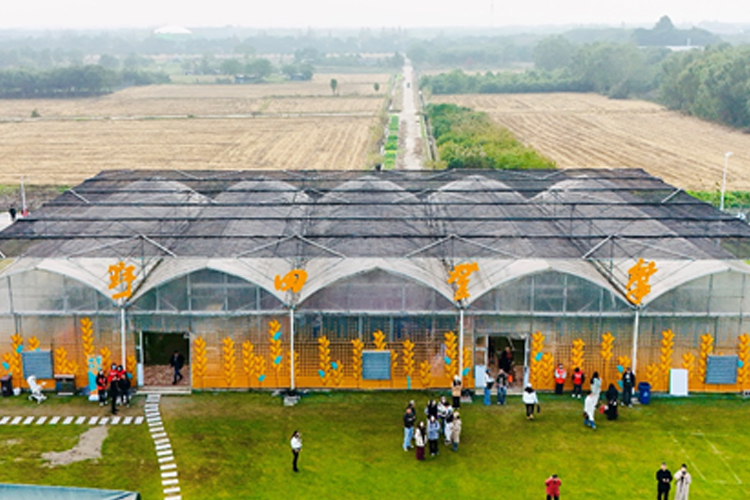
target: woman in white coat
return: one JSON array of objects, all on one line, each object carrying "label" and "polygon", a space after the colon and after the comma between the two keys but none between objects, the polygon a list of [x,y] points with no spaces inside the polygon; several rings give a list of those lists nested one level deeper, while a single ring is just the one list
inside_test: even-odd
[{"label": "woman in white coat", "polygon": [[591,428],[592,430],[596,430],[596,426],[594,422],[595,415],[597,408],[597,399],[594,393],[592,392],[586,396],[584,403],[584,425]]},{"label": "woman in white coat", "polygon": [[534,420],[534,407],[539,404],[538,398],[536,393],[530,384],[524,390],[522,396],[523,403],[525,404],[526,410],[526,416],[527,420]]},{"label": "woman in white coat", "polygon": [[674,500],[688,500],[689,490],[692,478],[690,474],[688,473],[686,465],[682,464],[680,470],[675,473],[674,478],[674,483],[676,487]]}]

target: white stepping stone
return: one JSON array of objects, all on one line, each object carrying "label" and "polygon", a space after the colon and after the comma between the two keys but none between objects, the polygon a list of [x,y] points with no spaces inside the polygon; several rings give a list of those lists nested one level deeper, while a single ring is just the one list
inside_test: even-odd
[{"label": "white stepping stone", "polygon": [[171,471],[167,472],[162,472],[161,475],[162,478],[174,478],[178,476],[178,472],[176,471]]},{"label": "white stepping stone", "polygon": [[157,404],[147,404],[144,406],[144,410],[147,411],[158,411],[159,409],[159,405]]},{"label": "white stepping stone", "polygon": [[161,463],[170,462],[174,460],[174,457],[171,455],[167,456],[163,456],[159,458],[158,457],[158,462]]},{"label": "white stepping stone", "polygon": [[105,425],[107,424],[109,420],[108,417],[104,417],[100,419],[99,424],[100,425]]},{"label": "white stepping stone", "polygon": [[[178,486],[176,487],[164,488],[164,494],[170,494],[179,493],[180,491],[180,487]],[[182,498],[180,497],[168,497],[166,500],[169,498],[175,499]]]},{"label": "white stepping stone", "polygon": [[162,484],[163,486],[174,485],[179,484],[179,480],[177,479],[165,479],[167,480],[162,480]]},{"label": "white stepping stone", "polygon": [[96,424],[99,418],[100,417],[91,417],[88,422],[88,425],[92,425]]},{"label": "white stepping stone", "polygon": [[158,445],[165,444],[169,443],[169,439],[167,438],[163,438],[165,439],[159,439],[155,440],[155,444]]},{"label": "white stepping stone", "polygon": [[114,416],[116,417],[112,417],[110,424],[112,425],[116,425],[121,421],[122,417],[118,416]]},{"label": "white stepping stone", "polygon": [[10,425],[18,425],[21,421],[23,417],[17,416],[18,417],[14,417],[10,423]]},{"label": "white stepping stone", "polygon": [[62,417],[58,416],[54,416],[48,423],[50,425],[55,425],[60,421]]},{"label": "white stepping stone", "polygon": [[130,425],[133,420],[133,418],[132,416],[128,416],[123,419],[122,425]]},{"label": "white stepping stone", "polygon": [[161,433],[153,434],[152,437],[154,439],[158,439],[162,438],[167,437],[167,434],[163,432]]},{"label": "white stepping stone", "polygon": [[150,394],[152,395],[148,395],[146,399],[146,403],[154,403],[158,404],[160,401],[160,395]]},{"label": "white stepping stone", "polygon": [[170,456],[174,453],[173,452],[171,449],[164,449],[166,450],[161,450],[156,453],[158,457]]},{"label": "white stepping stone", "polygon": [[1,419],[0,420],[0,425],[5,425],[10,421],[11,417],[7,416],[6,416]]},{"label": "white stepping stone", "polygon": [[[182,497],[178,495],[174,496],[168,496],[163,500],[182,500]],[[167,488],[163,491],[166,493],[167,492]],[[178,490],[179,492],[179,489]]]},{"label": "white stepping stone", "polygon": [[156,427],[163,426],[163,422],[160,420],[157,420],[153,421],[147,421],[148,426],[151,427]]},{"label": "white stepping stone", "polygon": [[28,425],[32,423],[34,421],[35,417],[31,416],[33,417],[28,417],[23,421],[23,425]]},{"label": "white stepping stone", "polygon": [[152,427],[148,430],[153,434],[162,433],[164,433],[164,428],[162,427]]},{"label": "white stepping stone", "polygon": [[78,417],[75,422],[76,425],[82,425],[86,421],[86,417]]},{"label": "white stepping stone", "polygon": [[171,452],[171,444],[161,444],[163,445],[158,445],[155,447],[157,451],[158,450],[170,450]]},{"label": "white stepping stone", "polygon": [[177,464],[173,462],[171,463],[167,463],[160,466],[160,468],[162,471],[166,470],[175,469],[177,468]]},{"label": "white stepping stone", "polygon": [[73,421],[74,417],[70,416],[69,416],[65,418],[62,423],[64,425],[70,425]]},{"label": "white stepping stone", "polygon": [[140,416],[138,417],[136,417],[133,423],[135,424],[133,425],[141,425],[143,422],[144,418]]},{"label": "white stepping stone", "polygon": [[40,417],[39,417],[36,422],[36,425],[41,425],[43,424],[47,421],[48,417],[44,416]]}]

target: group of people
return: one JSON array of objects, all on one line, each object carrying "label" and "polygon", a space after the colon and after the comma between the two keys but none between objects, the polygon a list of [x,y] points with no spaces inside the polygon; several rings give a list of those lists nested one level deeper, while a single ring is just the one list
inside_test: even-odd
[{"label": "group of people", "polygon": [[111,411],[114,416],[118,411],[116,405],[123,405],[130,406],[131,375],[126,371],[122,365],[112,364],[109,371],[106,375],[103,370],[99,369],[96,379],[96,383],[100,406],[105,406],[109,398],[111,401]]},{"label": "group of people", "polygon": [[417,422],[416,411],[414,401],[410,401],[405,411],[403,418],[404,431],[403,450],[407,453],[411,448],[416,448],[416,460],[425,460],[425,448],[429,447],[430,456],[434,457],[439,454],[439,443],[441,435],[444,436],[445,445],[450,445],[453,452],[458,451],[462,427],[462,423],[459,411],[460,405],[460,398],[453,398],[453,404],[448,403],[444,395],[438,403],[434,400],[429,401],[424,411],[427,420]]},{"label": "group of people", "polygon": [[662,462],[660,469],[656,472],[657,488],[657,500],[668,500],[672,482],[676,484],[674,500],[688,500],[689,490],[692,480],[691,476],[687,470],[687,464],[682,464],[680,469],[673,476],[666,463]]}]

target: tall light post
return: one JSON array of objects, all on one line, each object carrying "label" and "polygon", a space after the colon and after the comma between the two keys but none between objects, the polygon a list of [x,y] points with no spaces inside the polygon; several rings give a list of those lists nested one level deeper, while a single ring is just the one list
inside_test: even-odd
[{"label": "tall light post", "polygon": [[727,174],[728,162],[729,158],[734,154],[731,152],[725,152],[725,157],[722,184],[720,200],[720,211],[724,211],[724,205],[726,185]]}]

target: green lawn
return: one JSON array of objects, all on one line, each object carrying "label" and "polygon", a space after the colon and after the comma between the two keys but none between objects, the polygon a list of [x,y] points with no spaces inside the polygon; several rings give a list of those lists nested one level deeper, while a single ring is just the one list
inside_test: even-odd
[{"label": "green lawn", "polygon": [[[279,398],[266,393],[206,393],[162,399],[162,413],[177,460],[183,499],[305,499],[392,498],[421,500],[439,492],[452,498],[481,498],[495,495],[510,499],[544,498],[543,479],[556,472],[563,479],[563,498],[585,499],[650,498],[654,495],[654,474],[661,460],[666,460],[674,472],[684,460],[693,474],[692,499],[745,499],[750,481],[750,424],[747,419],[750,402],[736,396],[696,396],[689,399],[656,398],[651,405],[622,410],[620,421],[608,422],[599,415],[597,432],[584,428],[580,417],[582,401],[542,394],[542,412],[534,422],[526,422],[518,396],[510,398],[508,407],[485,407],[479,402],[462,407],[464,427],[459,453],[453,453],[441,444],[440,456],[420,463],[401,449],[401,414],[408,399],[415,399],[420,408],[437,393],[413,392],[356,392],[322,393],[306,396],[296,408],[284,408]],[[87,426],[0,426],[0,482],[69,485],[140,491],[145,500],[163,498],[154,447],[146,426],[111,427],[103,448],[103,459],[50,469],[39,456],[44,452],[70,449]],[[0,399],[1,414],[105,414],[82,398],[53,398],[38,407],[19,398]],[[290,434],[300,428],[305,439],[299,475],[291,472]],[[132,408],[128,414],[141,414],[142,408]]]},{"label": "green lawn", "polygon": [[[668,462],[674,473],[682,462],[687,462],[693,475],[692,499],[745,499],[750,481],[748,403],[735,396],[698,396],[687,400],[655,399],[651,405],[622,410],[619,421],[609,422],[599,416],[599,428],[594,432],[581,425],[582,401],[543,395],[542,412],[535,422],[526,422],[519,397],[511,398],[508,407],[485,407],[479,402],[463,407],[463,437],[458,454],[442,446],[440,456],[421,463],[401,449],[401,415],[407,401],[414,398],[421,409],[432,393],[337,393],[308,395],[297,407],[287,408],[269,394],[198,394],[188,398],[171,398],[162,405],[180,470],[182,492],[185,498],[238,498],[303,499],[374,498],[423,499],[440,491],[454,498],[481,498],[493,493],[509,499],[543,498],[543,481],[554,472],[563,479],[563,498],[588,499],[613,498],[651,498],[655,489],[654,473],[663,459]],[[294,428],[303,431],[304,445],[299,475],[291,471],[289,439]]]}]

